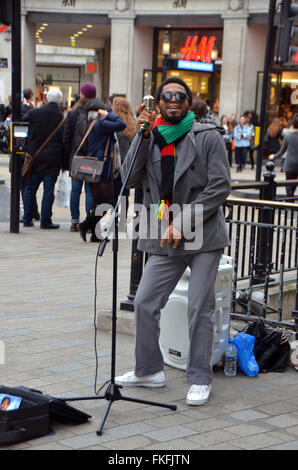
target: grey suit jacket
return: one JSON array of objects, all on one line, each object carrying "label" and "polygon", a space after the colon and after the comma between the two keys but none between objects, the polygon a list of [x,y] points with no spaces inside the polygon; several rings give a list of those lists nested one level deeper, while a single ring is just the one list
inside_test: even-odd
[{"label": "grey suit jacket", "polygon": [[[231,179],[230,171],[223,139],[213,125],[200,124],[195,121],[190,131],[176,148],[177,154],[177,163],[174,176],[173,194],[172,201],[181,208],[181,213],[174,211],[174,218],[172,223],[182,230],[184,237],[177,249],[166,246],[160,249],[160,235],[163,234],[163,227],[157,235],[156,228],[157,221],[154,215],[154,209],[160,198],[158,186],[152,164],[152,157],[154,142],[152,133],[148,139],[143,139],[133,168],[127,183],[127,187],[133,188],[142,182],[144,195],[142,212],[140,222],[138,249],[152,254],[167,255],[171,256],[189,254],[201,251],[211,251],[223,248],[229,244],[229,238],[223,212],[221,207],[230,193]],[[122,166],[121,174],[123,180],[127,172],[137,144],[136,136]],[[201,238],[200,247],[196,242]],[[155,225],[152,231],[152,224]]]}]

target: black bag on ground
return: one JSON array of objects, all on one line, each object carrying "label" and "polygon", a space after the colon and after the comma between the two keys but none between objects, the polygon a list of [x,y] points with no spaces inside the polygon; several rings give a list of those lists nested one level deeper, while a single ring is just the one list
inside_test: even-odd
[{"label": "black bag on ground", "polygon": [[272,328],[267,328],[262,320],[260,319],[250,324],[245,330],[245,333],[250,335],[255,336],[255,341],[254,352],[255,358],[259,366],[260,372],[266,373],[267,372],[284,372],[287,366],[288,358],[290,350],[290,344],[282,331],[278,331]]},{"label": "black bag on ground", "polygon": [[0,410],[0,445],[8,445],[43,436],[51,432],[51,425],[55,422],[70,424],[78,424],[86,422],[91,416],[66,404],[63,400],[42,393],[42,392],[22,386],[16,387],[12,387],[0,386],[0,393],[3,394],[21,398],[22,400],[18,409],[3,411]]}]

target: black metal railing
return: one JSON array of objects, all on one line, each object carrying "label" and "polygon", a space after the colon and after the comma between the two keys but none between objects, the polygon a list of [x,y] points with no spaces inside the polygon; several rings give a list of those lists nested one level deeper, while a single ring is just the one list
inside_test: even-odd
[{"label": "black metal railing", "polygon": [[[232,292],[232,317],[249,320],[252,314],[259,314],[269,323],[276,323],[295,330],[298,336],[298,292],[297,249],[298,249],[297,232],[298,204],[293,203],[298,197],[290,197],[277,195],[277,187],[298,186],[298,180],[275,181],[274,162],[267,162],[263,182],[240,182],[232,184],[232,195],[235,190],[255,189],[259,190],[259,199],[253,199],[229,197],[224,206],[224,211],[232,245],[226,250],[226,254],[233,257],[234,263],[234,270]],[[137,242],[135,239],[132,244],[130,290],[128,300],[121,302],[120,309],[134,311],[133,305],[134,299],[147,257],[137,250]],[[284,286],[295,283],[296,289],[296,298],[291,321],[284,321]],[[273,309],[270,305],[270,293],[277,285],[278,291],[278,307]],[[142,191],[139,187],[135,194],[135,202],[142,203]],[[255,293],[259,296],[262,290],[262,301],[257,301]],[[240,313],[236,311],[239,304],[242,310]],[[277,318],[270,318],[271,313]]]},{"label": "black metal railing", "polygon": [[[244,319],[250,319],[251,314],[261,315],[266,321],[290,328],[298,332],[297,310],[298,306],[297,287],[298,271],[297,265],[298,243],[298,204],[273,201],[239,199],[230,197],[224,206],[224,211],[231,241],[231,245],[226,250],[226,255],[233,257],[234,267],[232,290],[232,303],[231,310],[233,318]],[[290,321],[285,321],[284,296],[285,286],[289,284],[294,285],[295,298]],[[278,289],[278,305],[274,309],[270,305],[270,294],[273,288]],[[238,306],[242,307],[243,312],[237,312]],[[269,219],[269,223],[263,221],[265,217]],[[270,315],[276,316],[274,320]]]}]

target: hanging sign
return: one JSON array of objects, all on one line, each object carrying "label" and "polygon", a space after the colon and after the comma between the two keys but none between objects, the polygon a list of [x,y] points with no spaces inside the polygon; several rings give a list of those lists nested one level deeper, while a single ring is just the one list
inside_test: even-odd
[{"label": "hanging sign", "polygon": [[211,37],[203,36],[198,44],[198,35],[193,36],[189,35],[187,38],[184,46],[180,48],[181,60],[199,62],[197,61],[211,63],[211,57],[212,51],[214,47],[216,39],[216,36],[209,36]]},{"label": "hanging sign", "polygon": [[95,62],[87,62],[86,65],[86,72],[90,74],[93,74],[97,73],[97,63]]},{"label": "hanging sign", "polygon": [[213,72],[214,67],[213,63],[199,62],[192,61],[186,60],[178,60],[177,68],[180,69],[184,69],[198,71]]}]

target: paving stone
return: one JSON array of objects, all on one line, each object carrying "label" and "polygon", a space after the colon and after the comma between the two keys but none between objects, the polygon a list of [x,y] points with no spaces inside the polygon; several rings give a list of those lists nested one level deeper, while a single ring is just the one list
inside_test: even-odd
[{"label": "paving stone", "polygon": [[170,440],[179,438],[186,437],[196,434],[197,432],[187,428],[183,426],[174,426],[170,428],[163,428],[160,430],[156,430],[151,432],[145,433],[143,434],[150,438],[161,442],[165,442]]},{"label": "paving stone", "polygon": [[61,445],[75,449],[77,450],[82,449],[87,449],[92,446],[101,445],[105,442],[109,442],[111,440],[111,436],[106,434],[100,435],[102,436],[97,436],[95,432],[94,432],[83,435],[75,436],[67,439],[63,439],[58,441]]},{"label": "paving stone", "polygon": [[270,425],[282,428],[285,428],[290,426],[294,426],[298,424],[298,415],[288,414],[282,414],[284,415],[279,415],[266,420],[265,419],[265,423]]},{"label": "paving stone", "polygon": [[221,429],[222,430],[216,430],[207,432],[193,436],[188,437],[188,439],[203,447],[219,443],[226,442],[230,442],[234,437],[235,439],[236,435],[229,431]]},{"label": "paving stone", "polygon": [[109,429],[107,432],[111,437],[115,439],[117,436],[117,438],[128,437],[133,436],[139,434],[146,434],[155,429],[154,426],[140,422],[136,422],[136,423],[119,426]]},{"label": "paving stone", "polygon": [[279,440],[270,436],[266,434],[258,434],[254,436],[246,436],[244,440],[244,438],[233,439],[229,442],[233,445],[238,446],[243,449],[252,450],[264,449],[269,447],[275,445],[279,444]]},{"label": "paving stone", "polygon": [[147,438],[143,436],[134,436],[132,437],[127,437],[126,439],[112,440],[109,442],[105,442],[102,446],[109,449],[118,450],[124,450],[141,449],[145,447],[152,442]]},{"label": "paving stone", "polygon": [[280,444],[269,447],[268,446],[268,450],[298,450],[298,441],[290,441],[292,442],[284,443]]},{"label": "paving stone", "polygon": [[244,410],[233,413],[232,412],[229,416],[235,420],[246,421],[246,422],[251,421],[257,420],[258,419],[262,419],[268,417],[268,415],[264,413],[259,412],[252,409],[248,409],[250,410]]}]

